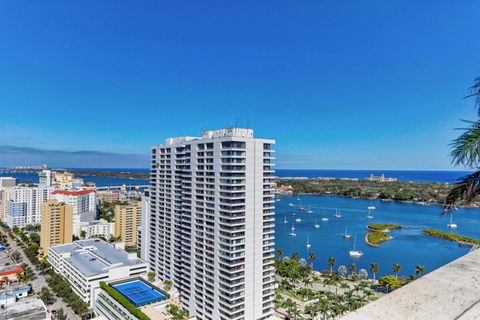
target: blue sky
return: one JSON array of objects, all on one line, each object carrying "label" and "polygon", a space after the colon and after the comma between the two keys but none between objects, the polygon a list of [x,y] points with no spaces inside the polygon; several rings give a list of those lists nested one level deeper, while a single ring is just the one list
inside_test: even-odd
[{"label": "blue sky", "polygon": [[[470,119],[476,117],[472,103],[462,99],[474,78],[480,76],[479,7],[476,1],[390,1],[95,1],[35,1],[7,0],[0,3],[0,146],[11,151],[13,146],[44,154],[44,158],[25,155],[21,164],[44,159],[53,165],[73,164],[67,153],[75,151],[93,151],[103,155],[105,166],[111,161],[113,167],[125,153],[122,165],[142,166],[139,160],[129,162],[132,156],[148,154],[150,145],[161,143],[165,137],[181,135],[198,135],[202,129],[224,127],[234,124],[254,127],[256,136],[277,139],[278,168],[373,169],[451,169],[448,143],[459,133],[452,130],[462,125],[459,118]],[[19,159],[0,147],[0,165],[10,165]],[[96,167],[95,162],[87,157],[74,160],[77,167]],[[42,150],[60,151],[56,155]]]}]

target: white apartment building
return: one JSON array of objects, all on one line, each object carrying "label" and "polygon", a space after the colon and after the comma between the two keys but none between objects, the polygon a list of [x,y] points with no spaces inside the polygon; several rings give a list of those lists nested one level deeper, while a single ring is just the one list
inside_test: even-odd
[{"label": "white apartment building", "polygon": [[73,206],[73,234],[79,236],[81,229],[81,222],[89,222],[95,220],[96,216],[96,194],[95,190],[88,189],[86,190],[69,191],[67,190],[56,190],[52,192],[52,198]]},{"label": "white apartment building", "polygon": [[148,259],[154,272],[161,280],[170,279],[179,291],[181,304],[190,314],[201,320],[232,320],[241,319],[250,320],[267,319],[272,316],[274,296],[274,225],[274,152],[272,148],[275,140],[255,139],[251,129],[231,128],[203,132],[203,137],[183,137],[166,139],[165,144],[153,147],[151,169],[149,242]]},{"label": "white apartment building", "polygon": [[8,197],[7,210],[5,218],[6,223],[11,227],[17,226],[18,227],[23,227],[27,224],[40,224],[42,208],[43,203],[50,199],[51,191],[49,188],[23,187],[8,188]]},{"label": "white apartment building", "polygon": [[146,277],[149,264],[145,261],[136,257],[136,253],[128,253],[119,246],[111,245],[104,241],[96,239],[82,240],[67,244],[50,247],[47,256],[47,260],[52,266],[54,271],[64,276],[71,285],[72,290],[93,308],[93,300],[94,290],[100,287],[100,281],[111,281],[135,276]]},{"label": "white apartment building", "polygon": [[110,237],[114,235],[115,229],[115,223],[106,221],[107,220],[99,219],[101,220],[96,220],[88,222],[81,222],[81,231],[85,231],[85,236],[87,239],[90,238],[102,236],[106,239],[110,239]]}]

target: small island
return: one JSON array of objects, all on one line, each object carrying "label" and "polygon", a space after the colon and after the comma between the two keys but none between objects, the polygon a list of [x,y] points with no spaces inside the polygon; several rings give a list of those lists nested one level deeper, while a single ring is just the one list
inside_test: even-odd
[{"label": "small island", "polygon": [[464,236],[452,233],[449,233],[438,230],[424,230],[421,232],[425,235],[426,235],[458,243],[469,246],[480,246],[480,240],[469,237]]},{"label": "small island", "polygon": [[385,232],[389,232],[391,230],[398,230],[402,228],[400,225],[392,224],[372,224],[367,226],[367,229],[371,231]]},{"label": "small island", "polygon": [[377,231],[376,231],[368,233],[365,237],[365,241],[367,244],[368,245],[373,247],[377,247],[380,245],[379,244],[391,239],[392,237],[385,233],[386,232]]}]

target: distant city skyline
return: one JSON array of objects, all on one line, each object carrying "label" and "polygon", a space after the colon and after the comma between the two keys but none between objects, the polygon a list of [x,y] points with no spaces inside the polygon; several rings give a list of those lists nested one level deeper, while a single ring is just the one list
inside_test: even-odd
[{"label": "distant city skyline", "polygon": [[465,126],[459,119],[473,119],[476,115],[471,101],[462,99],[475,77],[480,76],[479,41],[474,41],[478,27],[477,4],[473,2],[459,4],[447,1],[396,2],[304,2],[287,3],[265,2],[252,4],[215,1],[204,3],[131,2],[107,0],[100,2],[61,3],[12,1],[0,3],[0,28],[8,31],[1,34],[0,66],[0,166],[49,164],[58,167],[148,167],[150,147],[163,142],[165,137],[187,134],[198,136],[203,129],[220,129],[233,124],[254,129],[256,137],[276,138],[277,168],[354,169],[408,169],[463,170],[450,164],[449,144],[459,133],[453,129]]}]

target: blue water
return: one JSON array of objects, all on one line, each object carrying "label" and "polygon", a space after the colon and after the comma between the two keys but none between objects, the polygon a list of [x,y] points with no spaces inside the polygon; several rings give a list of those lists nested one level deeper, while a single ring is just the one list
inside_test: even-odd
[{"label": "blue water", "polygon": [[303,169],[276,169],[276,175],[280,177],[300,177],[315,178],[322,177],[345,178],[354,178],[363,179],[371,174],[378,175],[385,174],[386,177],[391,177],[396,178],[401,181],[432,182],[455,182],[455,181],[472,172],[464,171],[432,171],[410,170],[325,170]]},{"label": "blue water", "polygon": [[[327,196],[300,196],[301,201],[294,197],[281,197],[279,202],[276,202],[276,248],[282,248],[285,254],[290,256],[297,251],[301,257],[308,259],[309,252],[314,252],[317,258],[314,262],[314,269],[319,270],[328,269],[327,259],[333,256],[336,260],[336,269],[340,265],[347,266],[352,263],[356,263],[357,269],[364,268],[368,270],[370,263],[378,263],[381,275],[390,274],[393,263],[400,263],[402,268],[400,274],[405,275],[414,274],[416,265],[424,265],[427,272],[431,271],[467,253],[469,248],[455,243],[426,236],[421,234],[421,229],[438,229],[449,232],[454,232],[445,226],[449,223],[449,216],[441,215],[441,208],[437,206],[424,206],[394,202],[385,202],[378,200],[372,202],[377,208],[374,212],[374,219],[366,219],[367,207],[371,202],[367,200]],[[480,239],[480,209],[461,209],[455,213],[454,219],[458,226],[457,233]],[[364,237],[368,232],[366,226],[373,223],[392,223],[402,225],[405,229],[389,232],[393,239],[383,243],[376,249],[365,244]],[[362,250],[365,254],[359,259],[350,258],[348,251],[353,247],[354,235],[357,239],[357,249]],[[290,237],[290,233],[293,220],[299,217],[303,220],[299,223],[295,223],[297,237]],[[301,212],[297,209],[300,202],[305,207],[311,206],[314,213]],[[352,237],[349,241],[342,238],[346,225]],[[336,208],[341,210],[342,217],[337,220],[334,216]],[[325,208],[329,222],[322,222],[323,208]],[[309,235],[311,246],[310,250],[306,249],[307,237]],[[314,228],[315,217],[321,226],[318,230]],[[284,224],[284,216],[287,216],[288,223]],[[289,207],[288,203],[293,203],[297,207]],[[291,213],[296,213],[292,218]]]},{"label": "blue water", "polygon": [[[95,183],[97,187],[108,186],[131,185],[148,185],[150,180],[138,179],[131,179],[110,177],[94,176],[89,176],[77,175],[74,177],[82,178],[86,182],[91,182]],[[38,183],[38,173],[0,173],[0,176],[9,176],[14,177],[18,179],[19,183]]]}]

